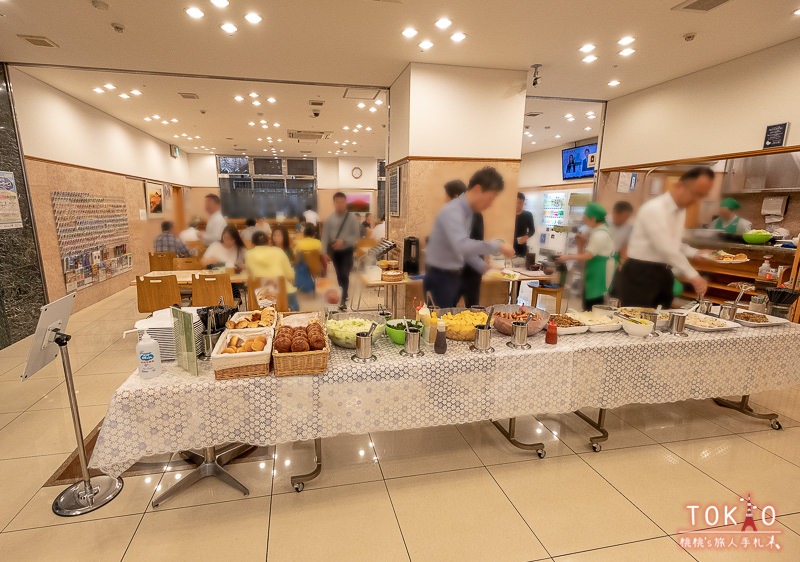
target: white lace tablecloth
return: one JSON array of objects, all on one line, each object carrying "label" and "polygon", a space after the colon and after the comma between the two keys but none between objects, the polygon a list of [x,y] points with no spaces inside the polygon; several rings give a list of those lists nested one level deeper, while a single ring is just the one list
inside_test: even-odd
[{"label": "white lace tablecloth", "polygon": [[564,413],[587,407],[611,408],[631,403],[661,403],[718,396],[748,394],[800,384],[800,369],[795,362],[800,344],[800,327],[788,325],[778,327],[744,328],[714,333],[689,332],[689,337],[666,336],[643,340],[618,332],[560,336],[558,346],[545,345],[542,333],[530,338],[531,350],[515,350],[505,346],[509,338],[493,332],[494,354],[471,353],[466,342],[448,342],[447,355],[437,355],[430,351],[416,359],[399,355],[400,348],[383,337],[373,349],[379,361],[362,365],[349,360],[354,351],[333,347],[327,374],[314,376],[264,377],[217,382],[208,363],[203,363],[200,376],[192,376],[167,363],[161,376],[147,381],[134,374],[114,393],[89,465],[116,477],[144,456],[234,442],[265,445],[351,433],[424,427],[543,413]]}]

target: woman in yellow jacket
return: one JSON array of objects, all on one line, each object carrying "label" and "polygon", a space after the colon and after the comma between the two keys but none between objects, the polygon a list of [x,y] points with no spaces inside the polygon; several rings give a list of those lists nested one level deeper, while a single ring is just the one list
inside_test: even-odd
[{"label": "woman in yellow jacket", "polygon": [[299,310],[299,305],[297,297],[297,290],[294,285],[295,273],[292,265],[283,249],[268,245],[269,240],[265,233],[258,231],[253,234],[252,240],[254,247],[245,253],[245,267],[252,278],[274,278],[283,277],[285,280],[288,302],[290,310],[295,311]]}]

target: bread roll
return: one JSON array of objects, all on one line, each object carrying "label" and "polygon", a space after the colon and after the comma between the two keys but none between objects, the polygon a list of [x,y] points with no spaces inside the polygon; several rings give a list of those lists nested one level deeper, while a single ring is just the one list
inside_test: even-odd
[{"label": "bread roll", "polygon": [[252,351],[263,351],[266,345],[264,341],[259,340],[255,340],[251,345],[252,347]]},{"label": "bread roll", "polygon": [[308,341],[302,338],[296,338],[292,341],[291,348],[291,352],[305,352],[310,350],[310,345]]},{"label": "bread roll", "polygon": [[225,354],[233,354],[237,353],[237,352],[236,348],[231,347],[227,347],[220,353]]}]

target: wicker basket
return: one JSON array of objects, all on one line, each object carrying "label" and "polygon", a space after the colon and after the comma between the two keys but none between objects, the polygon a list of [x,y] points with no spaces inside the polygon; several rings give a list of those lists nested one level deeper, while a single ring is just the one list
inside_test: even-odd
[{"label": "wicker basket", "polygon": [[[381,277],[381,281],[386,282],[402,282],[404,279],[404,275],[398,270],[390,270],[382,272]],[[400,275],[398,276],[398,272]]]},{"label": "wicker basket", "polygon": [[322,374],[327,372],[330,347],[325,326],[324,314],[318,313],[288,312],[290,313],[278,313],[278,327],[285,323],[297,325],[303,322],[307,325],[309,320],[318,320],[321,324],[326,335],[326,345],[324,349],[304,352],[290,352],[282,353],[275,351],[273,356],[275,376],[309,375]]},{"label": "wicker basket", "polygon": [[[249,319],[250,315],[255,311],[249,311],[245,312],[237,312],[230,318],[229,322],[234,322],[234,324],[240,320]],[[275,318],[272,323],[269,327],[274,328],[277,322],[277,311],[275,314]],[[253,330],[262,329],[265,327],[260,327],[256,328],[238,328],[240,329]],[[227,328],[230,329],[235,329],[233,328]]]},{"label": "wicker basket", "polygon": [[[217,380],[225,380],[264,376],[268,375],[273,343],[273,328],[262,328],[261,329],[227,330],[221,335],[211,355],[211,363]],[[223,354],[222,351],[226,348],[230,339],[234,334],[246,339],[259,335],[264,335],[267,339],[267,343],[263,351],[250,352],[234,354]]]}]

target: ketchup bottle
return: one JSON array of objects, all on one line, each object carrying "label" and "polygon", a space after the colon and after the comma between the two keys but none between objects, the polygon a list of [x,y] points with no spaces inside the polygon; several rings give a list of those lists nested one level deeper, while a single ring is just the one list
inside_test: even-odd
[{"label": "ketchup bottle", "polygon": [[557,344],[558,339],[557,326],[554,320],[551,319],[548,324],[546,329],[545,344]]}]

